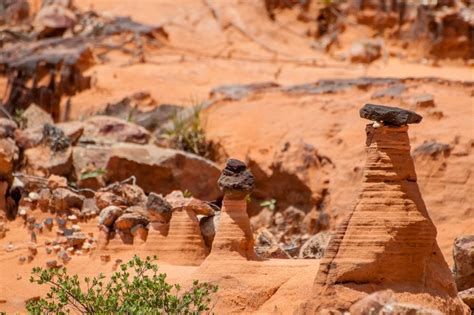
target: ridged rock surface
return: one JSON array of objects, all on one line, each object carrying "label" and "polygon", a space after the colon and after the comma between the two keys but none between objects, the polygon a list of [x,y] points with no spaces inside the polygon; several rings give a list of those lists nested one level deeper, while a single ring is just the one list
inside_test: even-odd
[{"label": "ridged rock surface", "polygon": [[390,127],[384,126],[377,128],[367,125],[367,159],[363,179],[362,188],[354,209],[345,222],[339,227],[322,260],[314,285],[315,298],[318,310],[328,307],[338,307],[347,308],[358,299],[369,293],[386,288],[399,292],[408,291],[397,297],[400,301],[411,302],[438,309],[448,314],[462,314],[465,310],[456,295],[456,290],[451,273],[436,243],[436,229],[430,218],[418,188],[414,166],[410,153],[410,145],[406,126],[398,127]]},{"label": "ridged rock surface", "polygon": [[220,216],[220,224],[212,245],[211,253],[209,259],[243,258],[250,259],[255,259],[256,257],[253,247],[254,242],[246,207],[246,199],[230,199],[225,197],[224,199]]},{"label": "ridged rock surface", "polygon": [[159,261],[180,265],[200,265],[209,253],[209,251],[205,244],[201,234],[198,220],[195,214],[191,211],[181,210],[183,211],[174,211],[169,226],[167,236],[165,231],[160,232],[154,228],[152,223],[149,230],[147,240],[143,247],[144,251],[149,255],[157,255]]}]

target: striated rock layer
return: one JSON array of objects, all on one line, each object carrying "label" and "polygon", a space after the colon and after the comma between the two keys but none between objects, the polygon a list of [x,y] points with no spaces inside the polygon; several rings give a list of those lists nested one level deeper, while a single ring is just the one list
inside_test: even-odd
[{"label": "striated rock layer", "polygon": [[217,232],[212,245],[210,258],[220,259],[224,258],[240,257],[248,259],[254,259],[256,256],[254,250],[254,241],[246,208],[246,199],[231,199],[224,197],[220,218],[219,230]]},{"label": "striated rock layer", "polygon": [[383,126],[376,128],[367,124],[367,157],[362,186],[355,208],[345,222],[339,227],[324,256],[314,283],[314,307],[318,310],[326,308],[347,308],[357,300],[369,293],[387,288],[392,289],[400,301],[412,302],[438,309],[448,314],[462,314],[466,311],[457,297],[457,291],[450,271],[438,247],[436,240],[436,229],[428,214],[417,184],[413,161],[410,155],[410,145],[407,131],[409,126],[393,127]]}]

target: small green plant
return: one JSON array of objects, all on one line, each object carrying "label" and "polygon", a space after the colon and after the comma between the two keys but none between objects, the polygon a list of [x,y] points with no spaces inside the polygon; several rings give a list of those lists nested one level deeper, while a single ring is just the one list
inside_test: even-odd
[{"label": "small green plant", "polygon": [[20,129],[22,129],[26,128],[26,125],[27,121],[25,117],[23,115],[25,111],[25,110],[21,108],[17,108],[14,113],[13,116],[13,120],[16,122]]},{"label": "small green plant", "polygon": [[208,158],[212,155],[212,144],[206,140],[205,133],[201,125],[201,117],[202,105],[198,104],[193,106],[189,115],[179,111],[173,118],[171,122],[171,127],[165,131],[164,136],[170,147],[192,153]]},{"label": "small green plant", "polygon": [[188,190],[187,189],[183,191],[183,195],[185,198],[189,198],[193,197],[192,193]]},{"label": "small green plant", "polygon": [[37,267],[33,269],[30,281],[41,285],[45,284],[50,286],[50,290],[45,297],[29,302],[26,307],[28,312],[32,314],[67,314],[71,313],[92,314],[197,314],[210,310],[209,304],[211,295],[217,291],[217,286],[207,283],[201,283],[194,281],[192,287],[183,293],[180,286],[168,284],[166,280],[166,274],[162,273],[158,274],[158,266],[153,263],[156,258],[147,257],[144,261],[135,255],[129,262],[120,265],[120,269],[111,276],[109,280],[102,274],[91,279],[86,277],[82,284],[77,275],[68,275],[66,268],[48,269]]},{"label": "small green plant", "polygon": [[274,211],[276,208],[277,201],[276,200],[272,198],[273,199],[266,200],[260,203],[260,206],[263,207],[267,208],[272,211]]},{"label": "small green plant", "polygon": [[81,173],[80,178],[81,180],[85,180],[91,178],[96,178],[101,176],[105,176],[107,173],[107,171],[103,168],[97,168],[93,170],[87,170]]}]

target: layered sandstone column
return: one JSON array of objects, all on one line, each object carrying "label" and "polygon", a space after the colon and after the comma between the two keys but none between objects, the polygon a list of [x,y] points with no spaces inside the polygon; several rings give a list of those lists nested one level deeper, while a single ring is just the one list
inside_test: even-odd
[{"label": "layered sandstone column", "polygon": [[186,207],[175,209],[161,196],[155,194],[151,194],[148,198],[147,207],[151,221],[147,239],[143,247],[144,251],[153,255],[157,255],[159,260],[180,265],[200,265],[207,255],[209,251],[205,244],[200,230],[198,218],[194,212]]},{"label": "layered sandstone column", "polygon": [[254,180],[253,176],[247,169],[246,165],[241,161],[234,159],[229,159],[221,174],[218,183],[224,194],[219,227],[213,242],[210,256],[211,258],[236,257],[242,257],[248,259],[255,259],[256,255],[254,251],[254,241],[247,212],[247,196],[252,192],[254,185]]},{"label": "layered sandstone column", "polygon": [[319,299],[319,309],[326,307],[346,307],[365,294],[390,287],[396,292],[407,292],[400,298],[410,302],[421,303],[448,313],[462,314],[462,308],[456,297],[457,292],[449,269],[438,247],[436,240],[436,229],[429,216],[419,190],[413,161],[410,154],[410,144],[407,124],[421,121],[421,116],[409,111],[384,106],[366,105],[361,111],[361,116],[377,122],[366,126],[367,138],[367,159],[363,177],[362,188],[355,206],[350,215],[338,229],[323,258],[314,285],[315,299]]}]

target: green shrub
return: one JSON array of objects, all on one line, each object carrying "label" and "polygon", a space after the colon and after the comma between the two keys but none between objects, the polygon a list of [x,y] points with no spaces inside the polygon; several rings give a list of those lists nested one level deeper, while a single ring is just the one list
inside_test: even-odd
[{"label": "green shrub", "polygon": [[162,273],[158,274],[158,266],[154,264],[152,258],[148,257],[143,261],[135,255],[129,262],[120,265],[120,269],[107,280],[103,274],[93,278],[84,278],[84,284],[80,281],[77,275],[68,275],[66,268],[46,269],[38,267],[33,269],[30,282],[49,285],[50,289],[45,298],[29,302],[26,307],[29,313],[36,314],[66,314],[70,313],[93,314],[199,314],[209,310],[210,296],[217,291],[217,286],[207,283],[201,283],[194,281],[192,287],[183,293],[180,286],[168,284],[166,280],[166,274]]},{"label": "green shrub", "polygon": [[170,147],[199,155],[208,158],[210,158],[212,154],[212,144],[206,140],[205,132],[201,125],[201,117],[202,105],[195,105],[186,115],[181,112],[176,114],[171,121],[171,126],[164,132],[164,137]]}]

